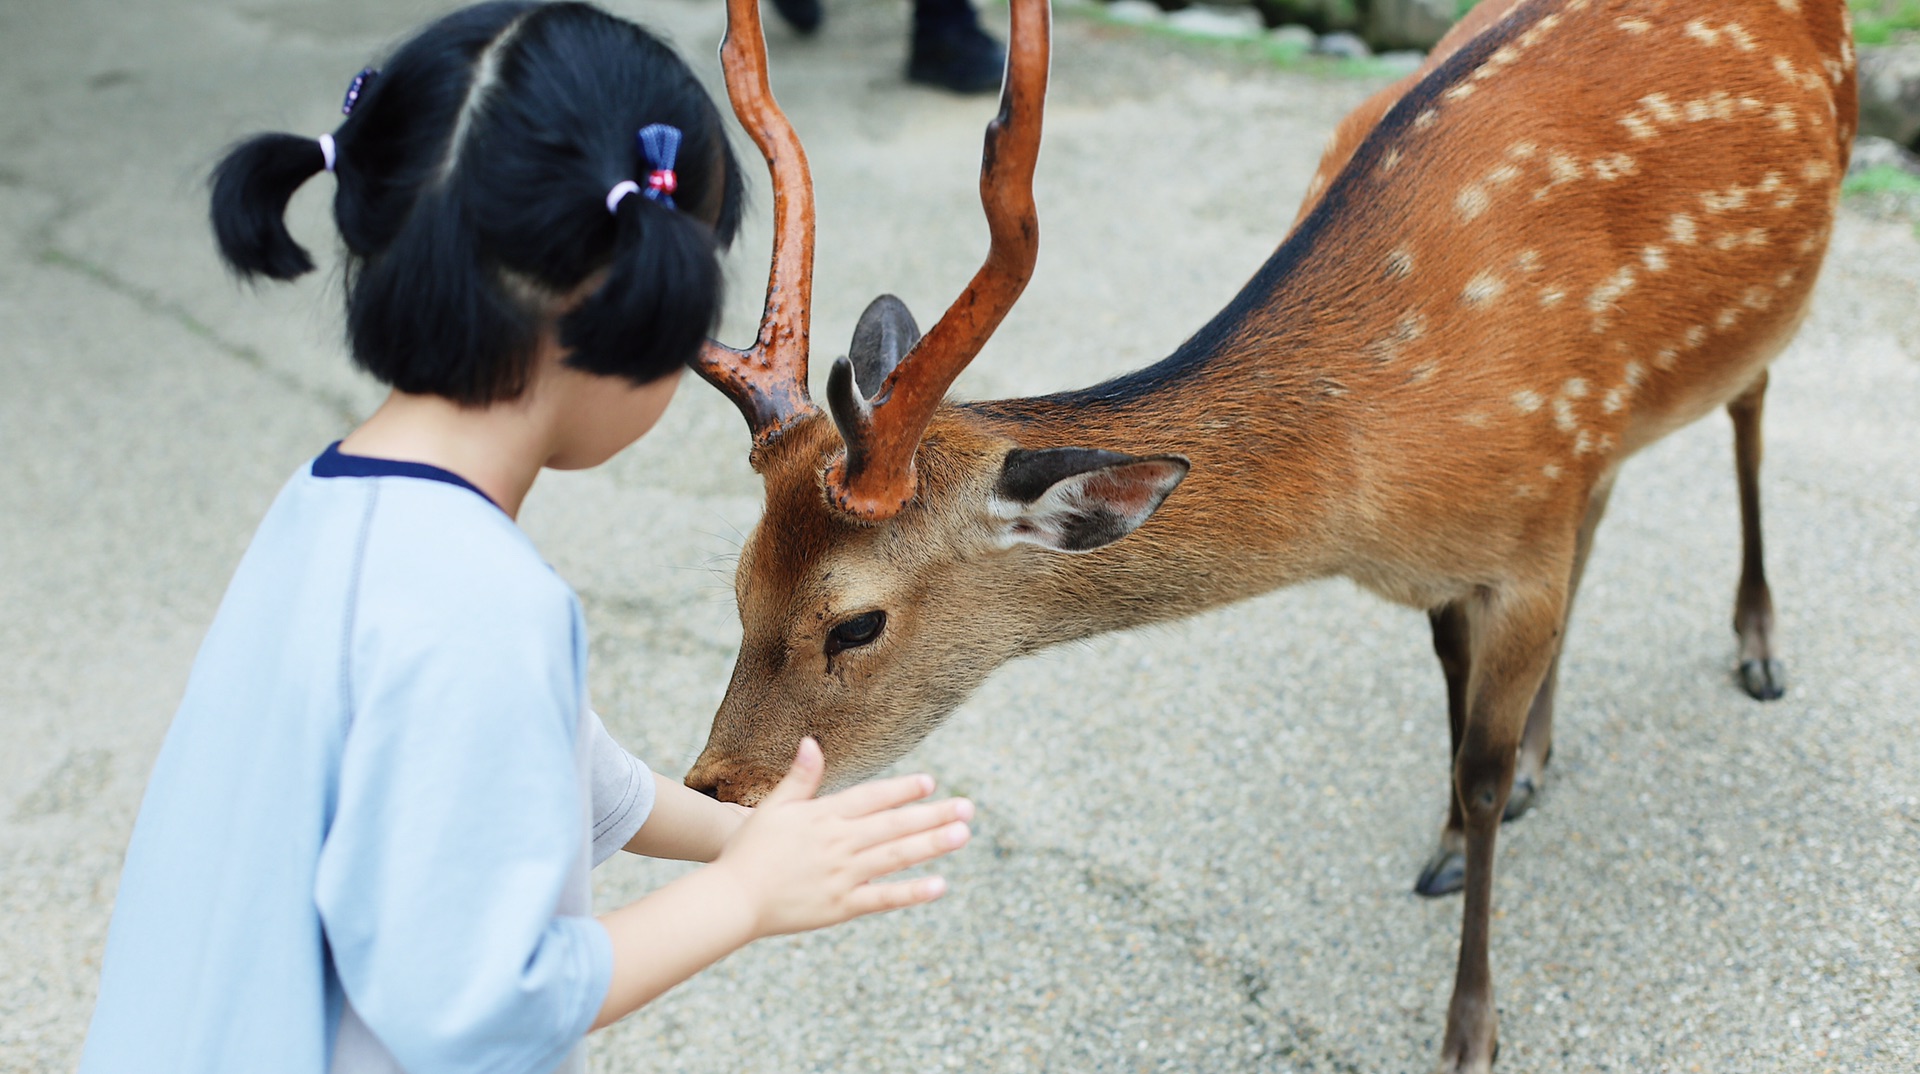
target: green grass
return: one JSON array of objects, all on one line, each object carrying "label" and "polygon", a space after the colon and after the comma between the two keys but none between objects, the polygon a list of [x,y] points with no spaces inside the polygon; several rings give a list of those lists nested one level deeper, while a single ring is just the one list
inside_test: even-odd
[{"label": "green grass", "polygon": [[1893,195],[1907,197],[1920,197],[1920,178],[1892,165],[1879,165],[1865,170],[1846,179],[1843,184],[1843,192],[1848,195]]},{"label": "green grass", "polygon": [[1900,34],[1920,32],[1920,0],[1849,0],[1849,8],[1852,14],[1856,41],[1862,44],[1884,44]]}]

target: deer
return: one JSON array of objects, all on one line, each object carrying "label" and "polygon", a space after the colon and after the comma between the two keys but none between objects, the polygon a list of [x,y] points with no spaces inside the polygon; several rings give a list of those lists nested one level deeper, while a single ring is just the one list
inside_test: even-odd
[{"label": "deer", "polygon": [[1370,98],[1338,125],[1290,231],[1234,298],[1161,362],[1090,387],[1031,398],[959,402],[944,395],[1016,301],[1036,265],[1039,226],[1032,192],[1050,53],[1048,0],[1012,0],[1010,57],[998,112],[987,129],[980,186],[991,242],[982,268],[924,336],[898,298],[876,298],[827,378],[824,412],[807,392],[813,194],[802,148],[770,94],[755,0],[731,0],[723,58],[730,98],[773,173],[775,234],[764,319],[746,351],[710,342],[694,364],[747,418],[766,507],[741,551],[734,581],[743,634],[731,681],[687,785],[750,806],[774,785],[802,735],[817,738],[836,782],[871,774],[925,739],[1003,662],[1064,642],[1191,615],[1290,584],[1337,575],[1426,615],[1445,682],[1451,745],[1447,820],[1415,889],[1428,897],[1464,891],[1461,938],[1439,1069],[1489,1072],[1498,1044],[1488,950],[1497,832],[1536,800],[1551,750],[1557,668],[1570,610],[1621,463],[1652,442],[1723,407],[1733,422],[1743,561],[1734,603],[1738,683],[1756,700],[1779,698],[1785,685],[1763,559],[1758,486],[1767,370],[1805,318],[1832,227],[1856,116],[1851,29],[1843,0],[1485,0],[1448,34],[1419,69]]}]

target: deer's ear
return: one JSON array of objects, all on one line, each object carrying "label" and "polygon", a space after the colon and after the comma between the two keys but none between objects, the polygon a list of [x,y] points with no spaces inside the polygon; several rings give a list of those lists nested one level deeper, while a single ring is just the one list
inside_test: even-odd
[{"label": "deer's ear", "polygon": [[1002,545],[1028,543],[1063,552],[1087,552],[1108,545],[1134,531],[1148,519],[1190,471],[1187,459],[1172,455],[1138,457],[1110,451],[1083,448],[1015,449],[1007,455],[991,501]]},{"label": "deer's ear", "polygon": [[848,356],[853,369],[855,381],[863,397],[872,400],[890,373],[922,335],[905,303],[890,293],[874,299],[858,319]]}]

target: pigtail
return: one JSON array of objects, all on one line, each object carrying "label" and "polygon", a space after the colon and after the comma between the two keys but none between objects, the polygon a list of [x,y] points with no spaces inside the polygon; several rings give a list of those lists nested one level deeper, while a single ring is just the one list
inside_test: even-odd
[{"label": "pigtail", "polygon": [[713,234],[703,223],[647,197],[636,195],[620,198],[615,214],[618,232],[606,282],[560,323],[562,344],[571,350],[568,365],[598,375],[619,375],[640,383],[656,380],[685,367],[716,325],[721,306],[723,281]]},{"label": "pigtail", "polygon": [[210,216],[222,258],[241,277],[265,276],[277,280],[291,280],[313,269],[311,255],[291,237],[283,217],[292,194],[308,179],[328,166],[325,153],[317,140],[288,134],[260,134],[234,147],[212,173]]},{"label": "pigtail", "polygon": [[522,393],[539,337],[535,318],[512,301],[489,268],[456,184],[422,193],[392,242],[351,269],[348,281],[348,331],[356,363],[383,382],[403,392],[440,395],[465,405],[482,405]]}]

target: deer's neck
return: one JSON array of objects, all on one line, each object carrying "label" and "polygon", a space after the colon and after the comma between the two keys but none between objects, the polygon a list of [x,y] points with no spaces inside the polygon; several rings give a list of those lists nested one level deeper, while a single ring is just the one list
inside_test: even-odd
[{"label": "deer's neck", "polygon": [[1032,576],[1021,574],[1017,600],[1036,603],[1036,641],[1043,645],[1185,616],[1286,585],[1339,571],[1337,534],[1353,482],[1353,432],[1339,358],[1292,346],[1292,332],[1248,341],[1245,331],[1215,324],[1163,363],[1092,388],[1050,396],[974,404],[966,408],[991,432],[1030,448],[1081,446],[1145,455],[1178,453],[1192,462],[1190,474],[1142,529],[1090,555],[1046,555]]}]

